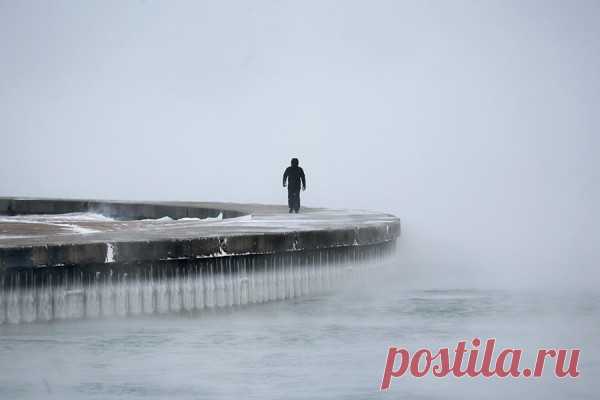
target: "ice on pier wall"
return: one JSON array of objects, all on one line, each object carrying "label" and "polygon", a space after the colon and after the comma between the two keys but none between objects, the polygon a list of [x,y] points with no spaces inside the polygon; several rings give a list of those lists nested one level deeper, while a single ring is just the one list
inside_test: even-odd
[{"label": "ice on pier wall", "polygon": [[163,261],[147,265],[141,264],[112,266],[49,268],[16,272],[5,275],[0,283],[0,322],[13,324],[55,320],[110,317],[122,317],[146,314],[158,314],[192,312],[208,309],[219,309],[295,298],[333,289],[338,283],[342,282],[354,266],[375,263],[393,250],[393,242],[363,247],[355,246],[309,251],[259,255],[229,256],[205,259]]}]

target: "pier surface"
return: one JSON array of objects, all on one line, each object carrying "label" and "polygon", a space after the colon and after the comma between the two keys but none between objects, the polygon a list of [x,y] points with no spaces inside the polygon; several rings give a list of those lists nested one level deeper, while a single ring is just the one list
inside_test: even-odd
[{"label": "pier surface", "polygon": [[[145,261],[188,259],[236,255],[269,254],[354,246],[364,246],[391,243],[400,235],[400,220],[393,215],[367,211],[304,208],[300,214],[288,214],[286,206],[205,202],[138,202],[17,198],[0,198],[0,270],[91,264],[129,263]],[[98,218],[89,218],[90,213]]]}]

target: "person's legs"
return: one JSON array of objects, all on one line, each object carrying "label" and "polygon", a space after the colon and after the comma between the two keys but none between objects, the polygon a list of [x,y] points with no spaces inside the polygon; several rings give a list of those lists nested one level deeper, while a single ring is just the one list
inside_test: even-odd
[{"label": "person's legs", "polygon": [[297,213],[299,212],[300,206],[300,193],[298,192],[295,193],[294,202],[294,212]]},{"label": "person's legs", "polygon": [[293,196],[293,192],[288,190],[288,201],[289,213],[292,213],[293,211],[294,205]]}]

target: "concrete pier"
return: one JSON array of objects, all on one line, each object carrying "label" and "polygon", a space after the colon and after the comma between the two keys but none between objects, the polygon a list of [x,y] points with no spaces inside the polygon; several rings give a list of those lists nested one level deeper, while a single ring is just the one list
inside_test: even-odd
[{"label": "concrete pier", "polygon": [[326,288],[341,275],[346,266],[370,259],[381,259],[392,251],[400,231],[400,221],[392,215],[363,211],[319,209],[304,209],[302,214],[287,214],[287,207],[252,204],[185,202],[137,202],[47,199],[0,198],[0,322],[16,323],[59,319],[187,311],[205,308],[232,306],[295,297]]}]

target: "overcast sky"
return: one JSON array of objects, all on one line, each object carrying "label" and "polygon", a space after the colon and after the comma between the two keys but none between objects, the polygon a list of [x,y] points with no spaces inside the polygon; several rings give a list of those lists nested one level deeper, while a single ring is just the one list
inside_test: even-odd
[{"label": "overcast sky", "polygon": [[280,175],[292,156],[298,157],[308,176],[308,190],[302,197],[307,205],[373,209],[395,213],[404,222],[400,256],[442,274],[464,265],[500,279],[554,281],[576,280],[598,283],[599,253],[600,97],[600,1],[360,1],[233,1],[0,1],[0,195],[133,199],[216,200],[244,202],[286,203]]}]

